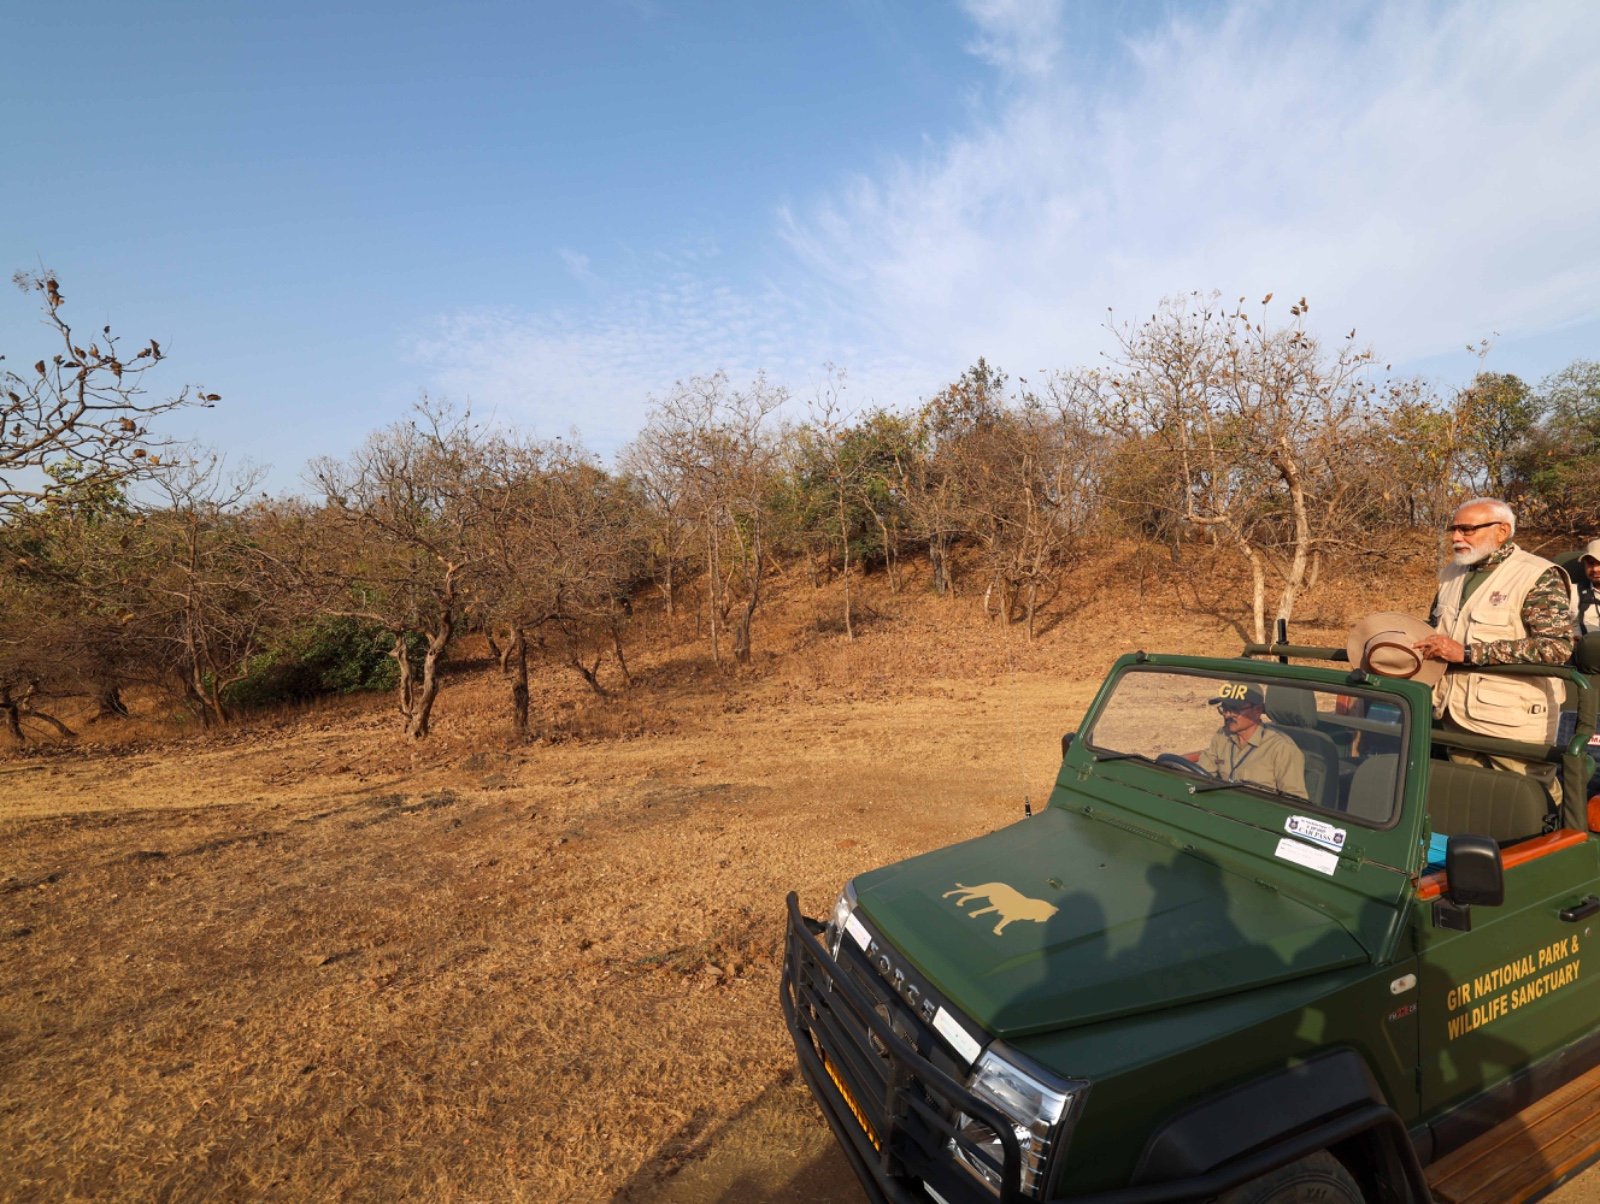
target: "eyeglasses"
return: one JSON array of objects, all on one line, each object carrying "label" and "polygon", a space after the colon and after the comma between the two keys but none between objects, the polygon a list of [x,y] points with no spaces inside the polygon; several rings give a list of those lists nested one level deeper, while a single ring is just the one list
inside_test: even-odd
[{"label": "eyeglasses", "polygon": [[1219,714],[1225,717],[1244,713],[1246,708],[1235,705],[1228,705],[1220,705],[1216,708]]},{"label": "eyeglasses", "polygon": [[1502,520],[1493,521],[1476,524],[1455,524],[1447,525],[1444,529],[1445,533],[1467,535],[1488,527],[1499,525]]}]

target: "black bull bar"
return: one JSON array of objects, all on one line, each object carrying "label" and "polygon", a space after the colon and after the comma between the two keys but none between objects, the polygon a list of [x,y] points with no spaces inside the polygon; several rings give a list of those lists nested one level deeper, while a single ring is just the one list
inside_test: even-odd
[{"label": "black bull bar", "polygon": [[[801,914],[796,894],[789,893],[785,962],[779,994],[803,1076],[861,1183],[875,1204],[931,1204],[924,1183],[950,1204],[971,1201],[1021,1203],[1022,1151],[1009,1120],[922,1054],[898,1032],[891,1016],[910,1017],[891,996],[876,1000],[836,964],[820,939],[824,925]],[[987,1126],[1001,1143],[1001,1160],[956,1129],[957,1117],[962,1114]],[[956,1160],[955,1150],[999,1177],[999,1196]],[[919,1042],[929,1039],[918,1025]]]}]

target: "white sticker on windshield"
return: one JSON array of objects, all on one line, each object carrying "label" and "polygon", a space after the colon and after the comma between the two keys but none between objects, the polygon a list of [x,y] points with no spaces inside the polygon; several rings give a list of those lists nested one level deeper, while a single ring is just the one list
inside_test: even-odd
[{"label": "white sticker on windshield", "polygon": [[864,925],[852,913],[846,919],[845,928],[861,949],[866,949],[870,942],[870,937]]},{"label": "white sticker on windshield", "polygon": [[933,1019],[933,1026],[969,1065],[976,1060],[981,1046],[965,1030],[943,1007],[939,1007]]},{"label": "white sticker on windshield", "polygon": [[1334,874],[1338,864],[1338,856],[1332,852],[1286,837],[1280,840],[1275,851],[1275,856],[1329,875]]},{"label": "white sticker on windshield", "polygon": [[1292,815],[1285,822],[1286,831],[1292,835],[1338,852],[1343,850],[1346,839],[1346,829],[1340,828],[1326,822],[1302,815]]}]

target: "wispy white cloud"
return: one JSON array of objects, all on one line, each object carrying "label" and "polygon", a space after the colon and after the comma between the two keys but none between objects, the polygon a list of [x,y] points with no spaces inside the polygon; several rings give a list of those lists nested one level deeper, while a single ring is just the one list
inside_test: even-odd
[{"label": "wispy white cloud", "polygon": [[995,69],[998,84],[982,116],[958,135],[777,213],[775,251],[759,270],[733,267],[713,243],[637,258],[622,274],[565,251],[569,271],[593,286],[589,304],[556,314],[473,313],[446,317],[416,348],[440,387],[549,429],[576,424],[604,450],[637,431],[646,399],[681,377],[722,368],[739,377],[760,369],[803,395],[828,360],[848,368],[856,400],[903,401],[932,391],[981,354],[1014,373],[1090,362],[1105,345],[1107,308],[1137,320],[1164,296],[1198,290],[1311,298],[1311,317],[1341,337],[1351,326],[1395,362],[1419,361],[1497,331],[1508,337],[1600,319],[1600,7],[1584,3],[1325,6],[1272,6],[1252,0],[1178,14],[1121,41],[1083,23],[1104,20],[1104,7],[970,0],[974,51]]},{"label": "wispy white cloud", "polygon": [[563,310],[532,314],[506,309],[463,311],[440,318],[411,341],[411,356],[428,370],[431,389],[471,405],[479,415],[517,423],[549,436],[577,428],[589,446],[610,453],[637,434],[649,397],[661,397],[676,381],[721,370],[742,381],[763,370],[771,380],[804,397],[821,381],[823,364],[836,356],[830,346],[861,361],[882,356],[880,349],[818,333],[828,326],[826,314],[769,283],[739,284],[706,273],[698,252],[674,258],[658,275],[638,270],[627,282],[606,281],[590,302]]},{"label": "wispy white cloud", "polygon": [[[1020,368],[1077,362],[1105,343],[1097,329],[1108,305],[1137,316],[1164,295],[1196,289],[1307,295],[1331,324],[1356,325],[1394,359],[1425,357],[1496,329],[1507,334],[1600,316],[1600,10],[1586,4],[1406,6],[1375,5],[1331,18],[1317,10],[1242,3],[1196,17],[1180,16],[1129,44],[1117,91],[1092,93],[1066,65],[1011,92],[992,121],[953,140],[935,157],[862,179],[788,219],[787,238],[811,269],[852,289],[919,356],[983,354]],[[1060,42],[1071,42],[1069,21],[1093,15],[1081,7],[1061,16]]]},{"label": "wispy white cloud", "polygon": [[569,248],[558,248],[557,253],[568,273],[576,282],[588,286],[594,286],[602,283],[592,267],[590,256]]},{"label": "wispy white cloud", "polygon": [[964,0],[963,7],[978,28],[969,49],[1001,72],[1036,79],[1046,78],[1056,66],[1062,47],[1063,21],[1063,0]]}]

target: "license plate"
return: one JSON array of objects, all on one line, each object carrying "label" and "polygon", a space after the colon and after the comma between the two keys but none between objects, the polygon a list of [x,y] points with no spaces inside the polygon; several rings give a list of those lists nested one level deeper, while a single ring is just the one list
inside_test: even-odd
[{"label": "license plate", "polygon": [[825,1056],[822,1063],[831,1080],[840,1093],[847,1106],[870,1141],[874,1149],[881,1152],[881,1146],[877,1136],[850,1090]]}]

